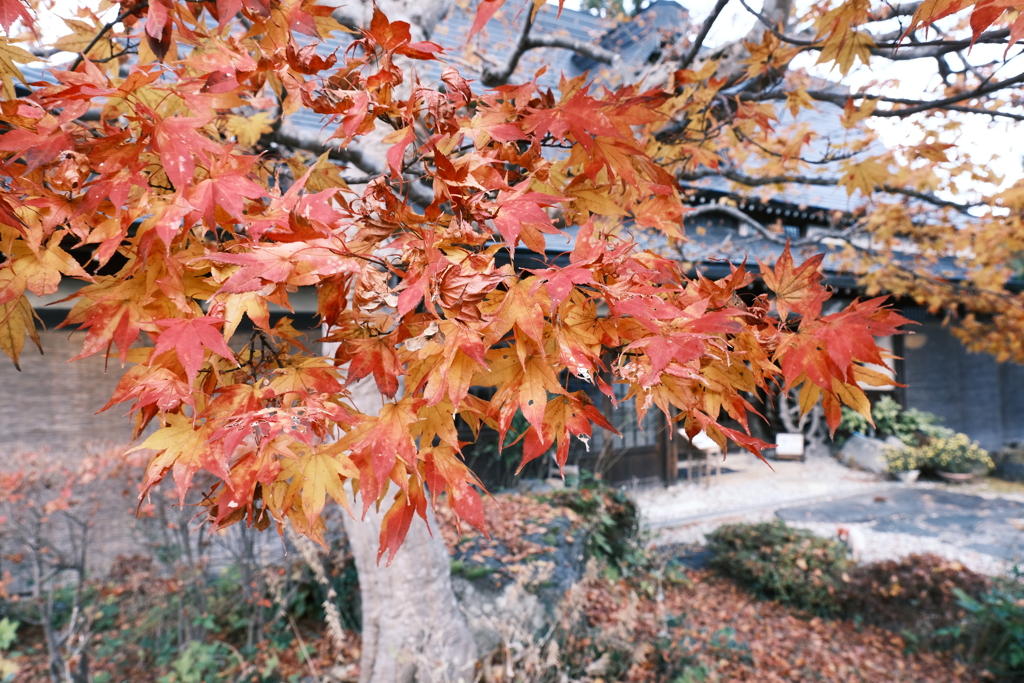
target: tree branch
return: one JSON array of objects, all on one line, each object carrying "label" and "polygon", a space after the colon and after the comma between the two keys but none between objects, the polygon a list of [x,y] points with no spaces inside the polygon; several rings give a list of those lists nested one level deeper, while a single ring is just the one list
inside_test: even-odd
[{"label": "tree branch", "polygon": [[710,31],[712,26],[718,18],[729,0],[718,0],[716,4],[702,26],[691,47],[685,56],[680,60],[679,69],[687,69],[693,62],[696,58],[703,43]]},{"label": "tree branch", "polygon": [[[935,57],[969,48],[975,44],[1004,44],[1009,35],[1009,28],[984,33],[975,40],[967,38],[959,40],[939,40],[916,42],[910,45],[900,42],[904,31],[898,31],[871,38],[876,42],[870,50],[871,54],[894,61],[907,61],[915,59]],[[766,17],[749,6],[745,0],[739,0],[745,9],[757,18],[761,24],[777,38],[782,41],[795,46],[816,50],[822,50],[824,46],[819,38],[805,39],[787,35],[777,29]]]},{"label": "tree branch", "polygon": [[532,8],[528,7],[526,11],[526,17],[522,31],[515,47],[509,54],[504,64],[497,71],[485,67],[481,73],[481,83],[488,87],[495,87],[506,83],[515,71],[521,57],[529,48],[529,40],[533,22],[533,15]]},{"label": "tree branch", "polygon": [[[601,63],[612,65],[621,60],[620,55],[597,45],[567,37],[549,35],[539,36],[531,36],[533,21],[532,14],[528,14],[516,46],[509,54],[503,65],[496,69],[484,68],[481,74],[481,83],[489,88],[505,84],[515,71],[521,58],[528,50],[540,48],[550,48],[567,49]],[[719,0],[722,5],[728,0]]]},{"label": "tree branch", "polygon": [[871,15],[870,22],[882,22],[893,18],[905,16],[912,16],[920,6],[922,2],[916,2],[912,3],[904,3],[894,6],[888,4]]},{"label": "tree branch", "polygon": [[[272,141],[284,147],[302,149],[318,154],[328,152],[331,158],[349,163],[370,176],[376,177],[384,174],[385,168],[376,160],[354,145],[341,147],[331,142],[322,142],[317,134],[285,124],[281,126],[272,136]],[[417,179],[411,175],[405,177],[401,183],[409,198],[414,202],[423,206],[429,206],[433,201],[433,194],[418,184]]]},{"label": "tree branch", "polygon": [[[840,185],[839,179],[797,175],[781,176],[768,176],[756,177],[743,174],[731,169],[702,169],[697,171],[679,175],[679,181],[692,181],[707,177],[720,176],[739,184],[751,187],[794,184],[829,187],[836,187]],[[983,203],[960,203],[942,199],[930,193],[923,192],[891,185],[883,184],[878,186],[881,191],[891,194],[901,195],[921,200],[937,206],[953,209],[968,215],[968,209],[979,206],[987,206]]]},{"label": "tree branch", "polygon": [[544,47],[567,49],[604,64],[612,65],[621,60],[620,55],[597,45],[567,37],[547,35],[530,37],[528,44],[528,49]]},{"label": "tree branch", "polygon": [[[807,91],[808,96],[815,100],[829,102],[843,107],[848,100],[869,99],[887,103],[909,105],[905,108],[876,110],[871,115],[877,117],[903,117],[926,111],[942,109],[948,110],[957,103],[981,97],[1024,82],[1024,72],[1016,76],[978,87],[973,90],[938,100],[916,100],[891,97],[868,93],[846,94],[827,91]],[[774,91],[769,93],[741,94],[741,99],[758,101],[786,99],[786,92]],[[983,113],[989,115],[1005,115],[1012,118],[1016,115],[1003,114],[984,109],[964,107],[960,109],[966,113]]]},{"label": "tree branch", "polygon": [[122,12],[113,20],[104,25],[94,38],[91,41],[76,57],[69,70],[73,72],[83,61],[89,52],[102,38],[107,33],[117,24],[120,23],[129,16],[148,7],[148,2],[143,2]]},{"label": "tree branch", "polygon": [[1003,117],[1018,121],[1024,121],[1024,114],[1017,114],[1009,112],[998,111],[981,108],[954,106],[943,107],[944,110],[951,111],[955,111],[965,113],[987,115],[993,117]]},{"label": "tree branch", "polygon": [[979,36],[977,40],[966,39],[956,40],[940,40],[916,42],[908,45],[897,41],[899,37],[892,34],[879,38],[874,47],[870,48],[871,54],[894,61],[907,61],[915,59],[929,58],[960,51],[970,48],[973,44],[1005,44],[1009,35],[1009,28],[984,33]]}]

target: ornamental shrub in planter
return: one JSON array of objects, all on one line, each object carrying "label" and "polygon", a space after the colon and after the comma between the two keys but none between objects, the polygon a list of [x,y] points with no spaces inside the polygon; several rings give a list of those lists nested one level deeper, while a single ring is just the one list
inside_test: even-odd
[{"label": "ornamental shrub in planter", "polygon": [[883,439],[888,436],[895,436],[908,446],[918,446],[932,439],[954,436],[954,431],[941,425],[939,416],[912,408],[904,410],[891,396],[883,396],[872,407],[873,427],[864,416],[845,406],[842,407],[842,419],[835,435],[836,443],[841,446],[855,432]]}]

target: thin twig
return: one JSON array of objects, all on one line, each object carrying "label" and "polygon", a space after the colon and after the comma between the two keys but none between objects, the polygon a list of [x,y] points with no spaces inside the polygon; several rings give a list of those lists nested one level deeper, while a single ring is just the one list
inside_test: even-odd
[{"label": "thin twig", "polygon": [[292,630],[299,644],[300,650],[305,660],[311,671],[315,683],[320,683],[320,678],[316,667],[310,656],[303,639],[291,614],[288,614],[288,619]]},{"label": "thin twig", "polygon": [[85,57],[91,50],[102,38],[108,32],[116,25],[120,23],[129,16],[143,9],[148,7],[148,2],[144,2],[128,9],[119,14],[113,21],[106,23],[86,47],[76,57],[70,68],[72,72],[84,61]]},{"label": "thin twig", "polygon": [[680,69],[687,69],[693,62],[697,56],[713,24],[717,20],[725,6],[728,4],[729,0],[719,0],[716,4],[702,26],[689,51],[680,61],[679,66]]}]

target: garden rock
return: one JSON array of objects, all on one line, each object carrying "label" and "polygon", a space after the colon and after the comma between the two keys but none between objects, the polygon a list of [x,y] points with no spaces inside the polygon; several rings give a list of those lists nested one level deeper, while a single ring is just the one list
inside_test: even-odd
[{"label": "garden rock", "polygon": [[887,470],[887,464],[885,456],[885,449],[887,445],[897,445],[902,446],[902,442],[894,437],[889,438],[897,443],[890,444],[889,439],[885,441],[860,435],[855,435],[847,440],[840,453],[840,458],[843,463],[854,468],[878,474],[885,474]]},{"label": "garden rock", "polygon": [[461,543],[453,553],[452,587],[480,653],[483,657],[509,642],[529,642],[549,625],[555,606],[582,574],[586,533],[567,518],[559,515],[542,531],[524,534],[523,539],[542,548],[543,552],[532,556],[525,562],[510,561],[507,549],[500,543],[489,543],[485,546],[481,540]]},{"label": "garden rock", "polygon": [[1008,449],[1001,454],[993,471],[993,475],[1003,480],[1020,482],[1024,481],[1024,452],[1019,449]]}]

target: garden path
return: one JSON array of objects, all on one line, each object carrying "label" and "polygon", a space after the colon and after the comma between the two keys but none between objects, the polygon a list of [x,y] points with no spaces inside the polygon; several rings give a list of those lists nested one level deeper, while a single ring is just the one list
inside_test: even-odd
[{"label": "garden path", "polygon": [[751,456],[729,454],[725,464],[732,471],[707,487],[684,482],[665,489],[637,490],[634,494],[655,544],[688,543],[704,544],[704,535],[724,523],[763,521],[778,517],[795,526],[805,527],[823,536],[835,536],[840,528],[848,530],[852,547],[859,560],[870,562],[929,552],[955,560],[976,571],[992,574],[1005,572],[1024,556],[1024,487],[990,479],[970,485],[952,485],[925,481],[909,484],[883,481],[873,475],[848,469],[831,458],[812,458],[805,462],[771,462],[774,472]]}]

